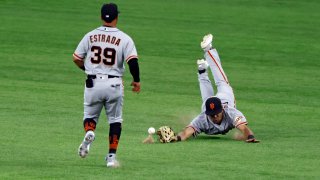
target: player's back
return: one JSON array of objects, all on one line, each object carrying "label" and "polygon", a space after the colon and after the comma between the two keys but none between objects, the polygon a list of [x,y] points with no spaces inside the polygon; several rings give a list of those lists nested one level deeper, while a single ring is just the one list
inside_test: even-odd
[{"label": "player's back", "polygon": [[102,26],[84,35],[84,40],[87,42],[82,45],[87,47],[85,48],[87,52],[86,56],[85,63],[84,63],[87,74],[105,74],[117,76],[122,76],[125,68],[124,63],[125,60],[130,58],[130,54],[131,55],[137,56],[136,50],[134,44],[132,40],[128,35],[116,28]]}]

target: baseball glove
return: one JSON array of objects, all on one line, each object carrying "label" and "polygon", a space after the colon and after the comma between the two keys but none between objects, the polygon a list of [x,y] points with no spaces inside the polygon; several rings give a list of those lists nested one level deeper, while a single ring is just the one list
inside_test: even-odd
[{"label": "baseball glove", "polygon": [[162,128],[161,126],[157,132],[158,137],[159,135],[159,141],[162,143],[167,143],[176,141],[175,133],[174,132],[172,128],[168,126],[162,126]]}]

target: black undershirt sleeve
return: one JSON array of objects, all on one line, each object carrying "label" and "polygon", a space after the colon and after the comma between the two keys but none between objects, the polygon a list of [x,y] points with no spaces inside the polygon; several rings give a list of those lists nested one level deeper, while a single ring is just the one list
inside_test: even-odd
[{"label": "black undershirt sleeve", "polygon": [[139,68],[138,59],[136,58],[132,58],[134,59],[130,59],[128,62],[129,67],[131,75],[133,76],[134,82],[140,82]]}]

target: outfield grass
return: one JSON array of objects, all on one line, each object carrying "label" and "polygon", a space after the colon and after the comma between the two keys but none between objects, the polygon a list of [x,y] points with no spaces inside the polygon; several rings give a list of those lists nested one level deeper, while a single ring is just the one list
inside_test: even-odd
[{"label": "outfield grass", "polygon": [[[96,139],[87,158],[82,160],[76,153],[84,134],[82,127],[84,74],[72,63],[72,54],[84,34],[100,25],[99,16],[100,6],[105,1],[69,0],[42,1],[38,0],[0,0],[0,120],[1,125],[0,138],[0,179],[258,179],[316,179],[320,177],[319,135],[320,67],[319,59],[320,51],[320,2],[315,0],[304,1],[274,0],[259,1],[251,0],[201,0],[197,1],[189,0],[154,0],[116,1],[121,12],[118,27],[129,34],[134,40],[138,49],[141,73],[142,91],[139,95],[133,94],[130,89],[131,75],[126,71],[125,84],[125,98],[123,131],[118,152],[118,157],[122,166],[117,169],[106,169],[104,157],[108,150],[107,138],[108,134],[108,126],[102,113],[96,133]],[[203,35],[210,32],[215,35],[215,45],[219,51],[223,66],[233,87],[237,100],[237,107],[246,115],[250,127],[262,142],[258,144],[249,144],[232,140],[232,132],[225,136],[201,136],[183,143],[145,145],[140,142],[147,136],[146,130],[151,126],[171,125],[176,131],[181,131],[200,110],[201,102],[196,73],[195,60],[203,55],[199,45]]]}]

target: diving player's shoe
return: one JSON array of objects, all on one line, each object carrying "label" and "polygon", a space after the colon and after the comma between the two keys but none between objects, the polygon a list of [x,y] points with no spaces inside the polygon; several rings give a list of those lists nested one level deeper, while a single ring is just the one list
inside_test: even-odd
[{"label": "diving player's shoe", "polygon": [[212,34],[208,34],[204,36],[202,42],[200,44],[201,47],[204,51],[205,52],[209,51],[212,47],[212,44],[213,38]]},{"label": "diving player's shoe", "polygon": [[83,158],[84,158],[88,155],[91,143],[94,141],[95,137],[95,135],[93,131],[88,131],[85,136],[83,141],[80,145],[78,151],[79,156]]},{"label": "diving player's shoe", "polygon": [[198,61],[197,59],[198,71],[205,71],[208,67],[209,66],[207,61],[203,59],[199,59]]},{"label": "diving player's shoe", "polygon": [[112,153],[109,153],[106,158],[105,157],[107,163],[107,167],[112,168],[116,168],[120,166],[119,162],[116,160],[116,154]]}]

